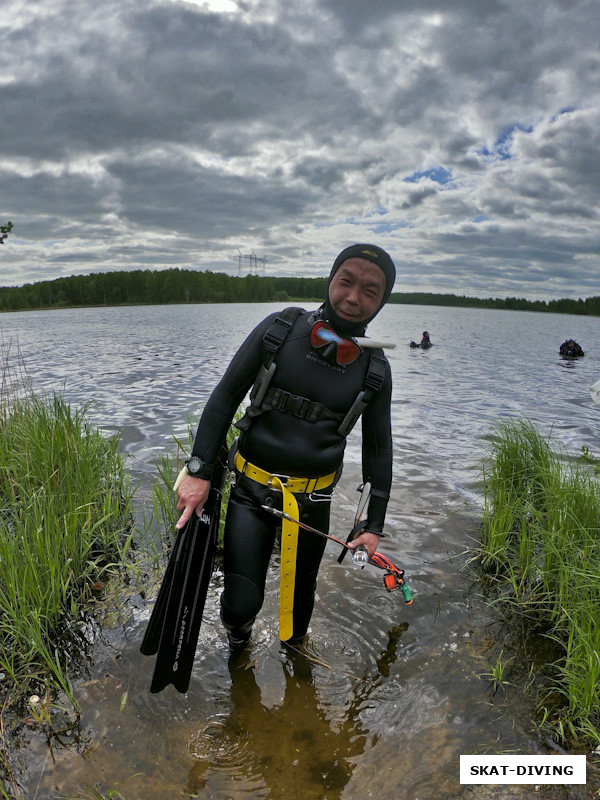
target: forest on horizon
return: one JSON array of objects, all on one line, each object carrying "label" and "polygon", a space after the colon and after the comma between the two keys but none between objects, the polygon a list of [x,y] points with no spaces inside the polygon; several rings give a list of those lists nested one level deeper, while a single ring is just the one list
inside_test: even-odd
[{"label": "forest on horizon", "polygon": [[[250,274],[243,276],[235,276],[217,272],[172,268],[163,270],[142,269],[80,275],[41,281],[14,287],[0,287],[0,311],[14,311],[89,306],[184,304],[188,303],[212,303],[321,301],[325,295],[328,278],[273,277]],[[574,300],[568,298],[546,301],[512,297],[483,299],[461,295],[418,292],[398,292],[391,295],[389,303],[489,308],[600,316],[600,297]]]}]

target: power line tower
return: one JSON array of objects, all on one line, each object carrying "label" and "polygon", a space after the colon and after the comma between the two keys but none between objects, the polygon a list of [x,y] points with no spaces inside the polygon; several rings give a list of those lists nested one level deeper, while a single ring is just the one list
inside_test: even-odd
[{"label": "power line tower", "polygon": [[246,259],[250,261],[250,273],[258,273],[258,264],[262,263],[262,270],[264,275],[267,260],[266,256],[260,257],[259,258],[253,250],[250,254],[242,254],[241,250],[238,247],[238,254],[236,258],[238,259],[238,274],[242,275],[242,261]]},{"label": "power line tower", "polygon": [[262,263],[262,270],[263,274],[265,274],[267,261],[267,258],[268,257],[264,256],[260,258],[256,257],[254,261]]}]

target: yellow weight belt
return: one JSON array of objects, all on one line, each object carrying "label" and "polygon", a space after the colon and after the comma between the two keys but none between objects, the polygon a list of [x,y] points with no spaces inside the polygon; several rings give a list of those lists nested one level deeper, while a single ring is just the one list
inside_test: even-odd
[{"label": "yellow weight belt", "polygon": [[277,487],[275,480],[277,479],[280,485],[285,487],[287,491],[296,494],[309,493],[326,488],[332,485],[335,479],[337,473],[335,472],[328,475],[316,478],[301,478],[272,474],[246,461],[239,451],[236,454],[234,463],[235,467],[239,473],[263,485]]},{"label": "yellow weight belt", "polygon": [[[298,526],[285,517],[282,521],[280,574],[279,601],[279,637],[281,641],[285,641],[293,637],[293,613],[295,582],[296,564],[298,541]],[[298,505],[296,499],[279,478],[275,475],[272,482],[275,489],[279,489],[283,494],[282,510],[293,519],[298,519]]]},{"label": "yellow weight belt", "polygon": [[[332,486],[337,472],[317,478],[300,478],[273,474],[251,464],[237,451],[234,464],[239,473],[263,485],[271,487],[282,492],[282,510],[293,519],[298,519],[299,512],[295,494],[309,493]],[[293,613],[298,536],[298,527],[294,522],[284,518],[282,522],[279,600],[279,637],[282,642],[293,637]]]}]

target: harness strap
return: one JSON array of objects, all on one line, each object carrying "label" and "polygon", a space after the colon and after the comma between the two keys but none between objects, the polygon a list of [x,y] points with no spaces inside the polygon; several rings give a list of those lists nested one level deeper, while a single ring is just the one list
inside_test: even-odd
[{"label": "harness strap", "polygon": [[380,390],[384,382],[386,373],[386,360],[382,352],[381,356],[376,352],[372,352],[368,372],[366,378],[366,387],[374,393]]},{"label": "harness strap", "polygon": [[337,431],[340,436],[347,437],[362,414],[366,409],[373,397],[381,388],[385,380],[386,368],[386,360],[382,353],[380,356],[377,352],[371,352],[368,369],[365,381],[365,389],[359,393],[355,399],[353,404],[342,421]]},{"label": "harness strap", "polygon": [[275,357],[291,330],[296,319],[305,310],[298,307],[287,307],[281,311],[273,321],[263,337],[263,349],[265,353],[263,361],[250,395],[250,403],[244,415],[235,425],[241,432],[247,430],[250,426],[252,419],[267,410],[263,405],[266,394],[268,390],[276,369]]},{"label": "harness strap", "polygon": [[263,338],[263,345],[265,349],[271,353],[275,354],[289,333],[297,316],[302,312],[302,309],[297,307],[289,307],[284,309],[273,321]]},{"label": "harness strap", "polygon": [[372,488],[371,491],[371,495],[375,497],[378,497],[387,501],[389,500],[390,496],[389,492],[383,492],[383,491]]}]

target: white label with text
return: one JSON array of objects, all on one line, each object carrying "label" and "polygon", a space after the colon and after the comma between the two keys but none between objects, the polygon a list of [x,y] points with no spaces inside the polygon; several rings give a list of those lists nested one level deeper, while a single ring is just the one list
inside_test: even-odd
[{"label": "white label with text", "polygon": [[460,784],[586,784],[586,755],[539,755],[535,756],[519,755],[460,755]]}]

